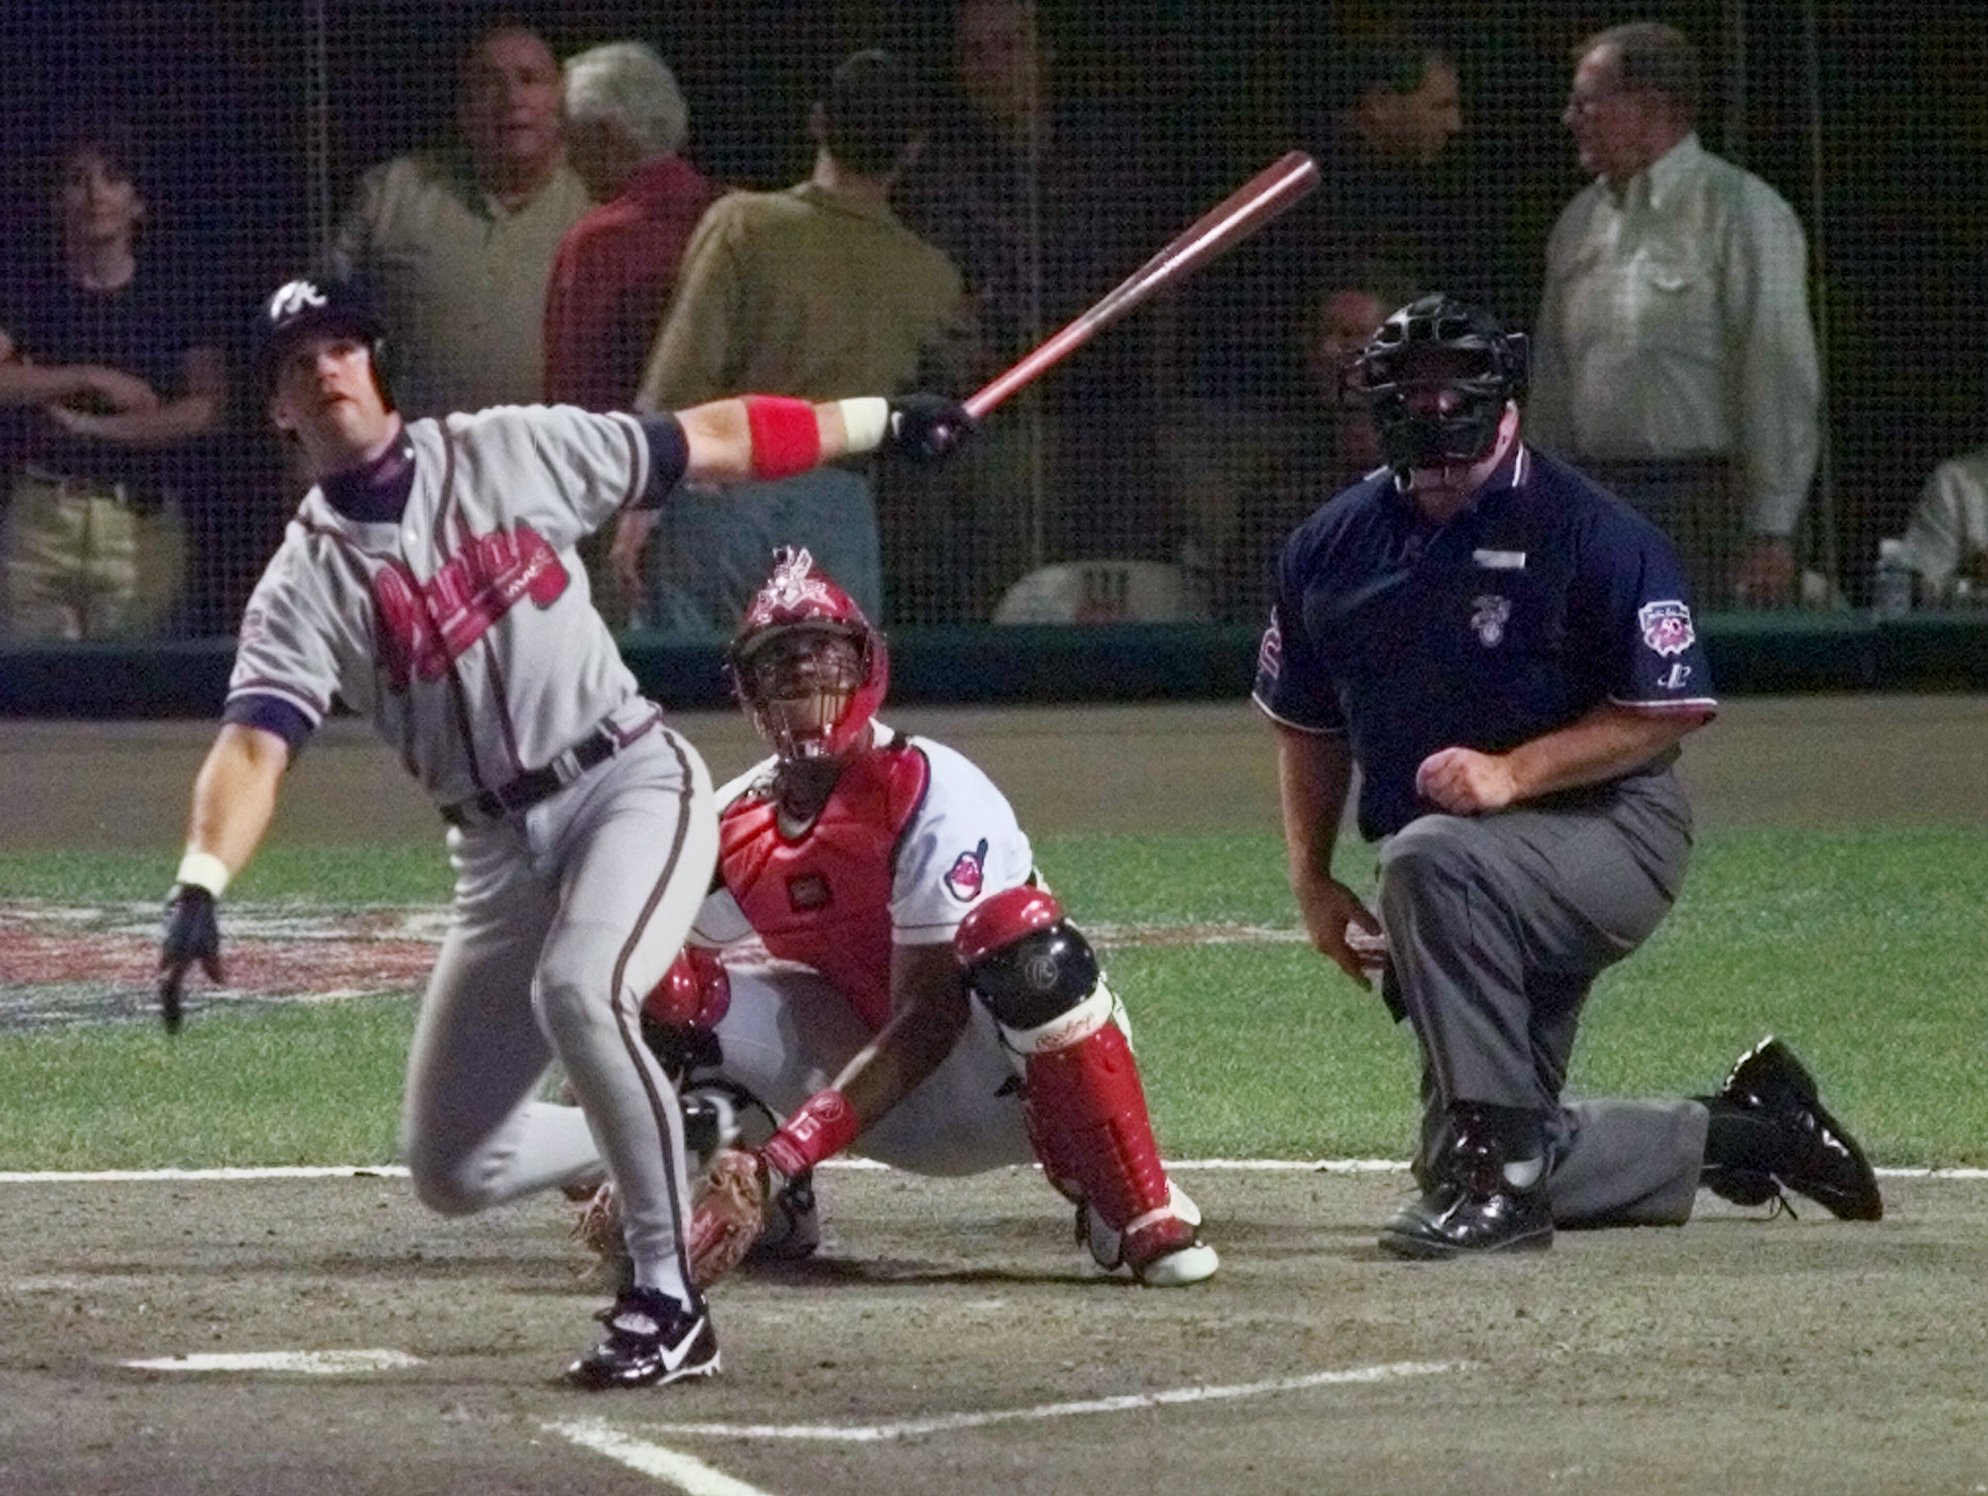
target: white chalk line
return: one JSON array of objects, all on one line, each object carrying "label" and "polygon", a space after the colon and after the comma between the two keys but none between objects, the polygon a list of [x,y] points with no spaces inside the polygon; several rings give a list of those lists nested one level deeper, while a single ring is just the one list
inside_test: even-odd
[{"label": "white chalk line", "polygon": [[[100,1170],[0,1171],[0,1186],[64,1183],[205,1182],[374,1178],[406,1179],[409,1171],[402,1165],[342,1165]],[[1168,1170],[1180,1172],[1265,1173],[1320,1173],[1334,1175],[1401,1174],[1410,1170],[1408,1161],[1377,1159],[1216,1159],[1169,1161]],[[1879,1178],[1974,1182],[1988,1181],[1988,1167],[1878,1167],[1874,1171]],[[881,1171],[889,1166],[865,1159],[837,1159],[818,1166],[833,1171]]]},{"label": "white chalk line", "polygon": [[1401,1362],[1312,1373],[1238,1385],[1189,1387],[1157,1392],[1128,1394],[1019,1408],[948,1414],[877,1425],[742,1424],[707,1422],[674,1422],[644,1425],[645,1429],[665,1436],[848,1443],[876,1443],[1003,1424],[1151,1409],[1194,1403],[1228,1401],[1333,1386],[1362,1385],[1469,1370],[1472,1362]]},{"label": "white chalk line", "polygon": [[204,1353],[124,1361],[119,1364],[134,1369],[167,1372],[268,1372],[309,1375],[350,1375],[409,1368],[423,1364],[418,1357],[392,1348],[335,1350]]},{"label": "white chalk line", "polygon": [[691,1496],[771,1496],[761,1489],[734,1478],[695,1457],[615,1430],[597,1419],[545,1424],[545,1429],[641,1473],[670,1483]]}]

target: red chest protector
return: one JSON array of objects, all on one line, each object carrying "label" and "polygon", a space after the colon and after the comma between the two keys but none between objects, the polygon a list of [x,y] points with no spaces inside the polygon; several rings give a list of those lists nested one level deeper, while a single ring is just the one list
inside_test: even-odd
[{"label": "red chest protector", "polygon": [[719,870],[724,884],[772,955],[810,965],[828,980],[874,1031],[890,1016],[891,921],[889,908],[899,837],[926,795],[931,768],[923,753],[900,738],[882,750],[860,756],[845,769],[819,816],[794,839],[781,834],[775,802],[757,789],[740,796],[721,816]]}]

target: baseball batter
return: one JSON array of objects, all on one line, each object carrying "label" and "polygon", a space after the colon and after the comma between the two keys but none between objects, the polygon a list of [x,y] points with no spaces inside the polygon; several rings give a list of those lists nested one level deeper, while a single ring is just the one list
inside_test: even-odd
[{"label": "baseball batter", "polygon": [[[453,917],[428,987],[410,1057],[400,1138],[417,1192],[432,1209],[460,1214],[607,1171],[621,1188],[633,1284],[607,1313],[608,1336],[567,1371],[583,1387],[665,1383],[718,1370],[718,1343],[689,1273],[683,1122],[671,1082],[640,1039],[638,1005],[675,957],[708,884],[719,844],[708,775],[696,752],[641,694],[592,602],[574,543],[625,509],[656,503],[681,480],[722,481],[803,471],[823,460],[874,448],[935,454],[965,430],[963,412],[929,396],[828,404],[748,397],[657,417],[588,414],[571,408],[506,408],[403,423],[377,361],[381,327],[350,288],[294,280],[270,297],[260,329],[268,414],[317,478],[246,608],[222,726],[194,785],[188,846],[168,903],[159,987],[170,1025],[191,963],[220,977],[216,903],[269,827],[283,773],[338,697],[372,723],[440,808],[457,877]],[[533,1099],[555,1057],[571,1080],[578,1109]]]},{"label": "baseball batter", "polygon": [[874,719],[887,689],[887,646],[846,593],[801,551],[786,551],[751,605],[729,655],[740,700],[774,754],[720,791],[719,884],[696,919],[690,948],[649,1003],[650,1014],[683,1054],[695,1049],[690,1027],[716,1029],[719,1079],[740,1085],[787,1119],[753,1151],[722,1156],[713,1177],[746,1176],[746,1190],[714,1189],[699,1208],[692,1238],[699,1282],[709,1282],[740,1259],[758,1234],[767,1198],[804,1246],[813,1242],[811,1169],[846,1147],[911,1172],[953,1176],[1040,1160],[1050,1183],[1076,1204],[1079,1231],[1100,1264],[1157,1287],[1196,1283],[1217,1271],[1218,1256],[1197,1237],[1198,1210],[1167,1180],[1116,998],[1102,979],[1093,950],[1034,872],[1030,844],[1003,794],[966,758],[932,739],[898,734]]},{"label": "baseball batter", "polygon": [[[1397,310],[1370,339],[1359,363],[1386,465],[1326,503],[1294,533],[1279,563],[1277,599],[1261,653],[1254,698],[1275,724],[1291,882],[1313,944],[1356,980],[1368,981],[1374,939],[1385,936],[1384,994],[1412,1027],[1423,1053],[1424,1130],[1415,1170],[1424,1192],[1386,1226],[1379,1245],[1398,1256],[1436,1258],[1550,1245],[1556,1225],[1677,1224],[1688,1218],[1701,1182],[1743,1201],[1793,1187],[1849,1219],[1881,1214],[1877,1183],[1859,1148],[1818,1103],[1813,1080],[1785,1046],[1770,1040],[1742,1059],[1718,1096],[1662,1102],[1562,1101],[1581,1011],[1596,977],[1652,934],[1681,888],[1691,843],[1690,808],[1672,770],[1681,740],[1710,719],[1716,707],[1677,556],[1662,533],[1576,472],[1537,453],[1520,439],[1525,343],[1480,310],[1436,294]],[[1378,917],[1332,871],[1333,852],[1354,766],[1360,768],[1359,829],[1381,843]]]}]

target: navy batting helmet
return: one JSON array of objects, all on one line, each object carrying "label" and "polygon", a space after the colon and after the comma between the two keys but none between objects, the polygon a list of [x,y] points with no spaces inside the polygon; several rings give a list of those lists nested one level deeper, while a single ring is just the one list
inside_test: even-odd
[{"label": "navy batting helmet", "polygon": [[272,389],[283,359],[297,342],[309,336],[328,334],[351,336],[365,343],[372,355],[375,378],[388,409],[394,408],[382,365],[385,328],[364,291],[356,282],[299,278],[286,282],[267,299],[257,319],[255,365],[258,383],[266,398]]},{"label": "navy batting helmet", "polygon": [[[1384,456],[1397,473],[1417,467],[1474,462],[1491,451],[1506,402],[1525,397],[1528,343],[1523,333],[1507,332],[1489,312],[1440,293],[1425,296],[1395,311],[1372,336],[1356,365]],[[1440,409],[1418,408],[1413,396],[1433,392],[1447,395]]]}]

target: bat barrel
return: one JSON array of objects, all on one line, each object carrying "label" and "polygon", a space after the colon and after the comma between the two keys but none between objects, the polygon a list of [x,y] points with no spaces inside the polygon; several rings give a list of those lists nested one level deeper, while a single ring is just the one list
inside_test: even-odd
[{"label": "bat barrel", "polygon": [[1316,162],[1303,152],[1292,150],[1202,216],[1102,299],[963,403],[976,420],[1056,364],[1099,331],[1155,294],[1248,236],[1317,187],[1320,177]]}]

